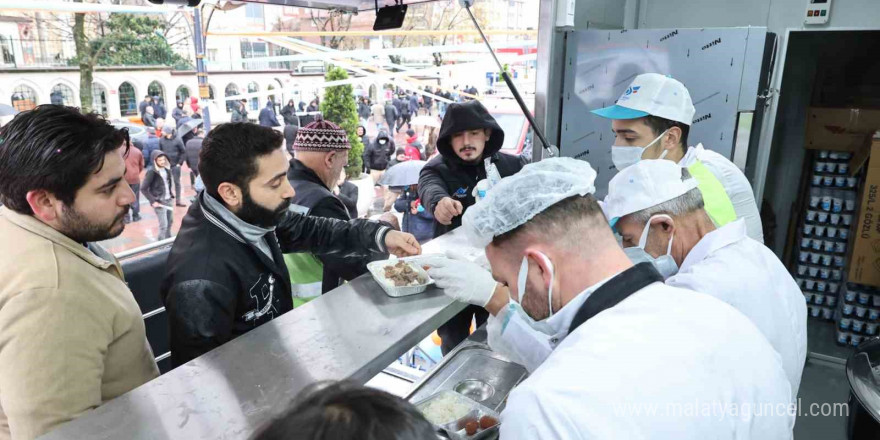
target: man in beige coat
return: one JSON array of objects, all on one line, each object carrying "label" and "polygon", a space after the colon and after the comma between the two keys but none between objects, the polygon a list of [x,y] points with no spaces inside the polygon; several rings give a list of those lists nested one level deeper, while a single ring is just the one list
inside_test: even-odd
[{"label": "man in beige coat", "polygon": [[83,115],[71,107],[43,106],[19,115],[0,131],[0,201],[4,206],[0,210],[0,327],[0,440],[34,438],[158,376],[158,370],[146,338],[140,309],[124,280],[121,268],[113,256],[93,243],[120,235],[134,194],[123,177],[125,170],[124,156],[128,149],[128,136],[94,115]]}]

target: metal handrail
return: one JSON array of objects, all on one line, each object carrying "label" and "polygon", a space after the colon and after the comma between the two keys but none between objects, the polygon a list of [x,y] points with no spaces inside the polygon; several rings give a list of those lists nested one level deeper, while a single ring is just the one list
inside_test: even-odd
[{"label": "metal handrail", "polygon": [[145,254],[164,247],[172,245],[176,237],[172,237],[167,239],[159,241],[135,248],[123,251],[114,256],[120,261]]},{"label": "metal handrail", "polygon": [[161,307],[156,309],[149,312],[143,314],[142,317],[145,320],[149,318],[162,313],[166,311],[165,307]]}]

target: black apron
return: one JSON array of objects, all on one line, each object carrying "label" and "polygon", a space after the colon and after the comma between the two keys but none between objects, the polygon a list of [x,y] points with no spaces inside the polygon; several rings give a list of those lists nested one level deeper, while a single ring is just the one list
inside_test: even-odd
[{"label": "black apron", "polygon": [[582,324],[603,311],[613,307],[634,293],[655,282],[665,281],[650,262],[642,262],[617,275],[597,289],[582,305],[576,314],[569,328],[568,334],[570,335]]}]

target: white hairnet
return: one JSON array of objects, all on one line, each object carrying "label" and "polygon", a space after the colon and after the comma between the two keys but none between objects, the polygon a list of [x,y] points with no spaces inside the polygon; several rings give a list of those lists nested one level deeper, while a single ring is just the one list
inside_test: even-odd
[{"label": "white hairnet", "polygon": [[588,162],[570,158],[551,158],[527,165],[518,173],[503,179],[489,191],[485,199],[470,207],[463,216],[462,224],[474,245],[485,247],[496,237],[512,230],[524,224],[551,206],[569,197],[576,195],[584,196],[595,191],[594,182],[597,174]]}]

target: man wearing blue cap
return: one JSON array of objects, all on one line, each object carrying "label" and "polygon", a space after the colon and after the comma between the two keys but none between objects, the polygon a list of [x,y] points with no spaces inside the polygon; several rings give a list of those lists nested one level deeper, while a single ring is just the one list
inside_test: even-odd
[{"label": "man wearing blue cap", "polygon": [[688,170],[697,180],[705,203],[706,212],[719,228],[740,218],[745,218],[748,236],[763,243],[763,234],[760,215],[751,186],[741,170],[725,157],[698,144],[694,147],[688,147],[687,138],[695,111],[689,92],[682,83],[668,76],[652,73],[637,76],[613,106],[591,111],[596,115],[612,120],[612,129],[615,134],[615,142],[612,148],[612,160],[617,169],[621,170],[643,159],[666,159],[677,163]]}]

